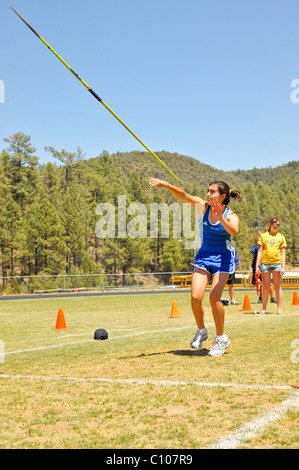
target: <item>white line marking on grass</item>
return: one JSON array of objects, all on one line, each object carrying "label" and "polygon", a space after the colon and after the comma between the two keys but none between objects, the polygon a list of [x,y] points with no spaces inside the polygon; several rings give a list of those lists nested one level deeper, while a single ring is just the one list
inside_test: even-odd
[{"label": "white line marking on grass", "polygon": [[57,348],[63,346],[72,345],[81,344],[89,342],[94,342],[95,340],[93,339],[89,339],[91,340],[78,341],[74,342],[62,343],[55,345],[40,346],[40,347],[31,348],[20,350],[13,351],[9,351],[5,353],[5,356],[9,355],[25,353],[26,352],[30,352],[43,350]]},{"label": "white line marking on grass", "polygon": [[[74,342],[62,343],[54,345],[49,345],[26,349],[13,351],[7,351],[4,355],[18,354],[26,352],[30,352],[43,350],[55,348],[63,346],[68,346],[90,342],[94,342],[94,339],[88,339],[90,340],[78,341]],[[185,329],[193,328],[198,329],[195,325],[186,326],[177,328],[169,328],[162,330],[150,330],[133,334],[116,336],[114,337],[109,337],[108,340],[112,340],[117,339],[126,338],[143,335],[156,333],[160,333],[172,331],[177,331]],[[252,319],[246,318],[231,320],[227,320],[226,323],[247,322],[245,321],[257,319],[254,313]],[[288,315],[284,315],[282,316],[275,316],[274,318],[282,319]],[[214,325],[214,323],[206,323],[206,326]],[[65,335],[65,337],[72,336],[70,335]],[[293,313],[289,315],[294,315]]]},{"label": "white line marking on grass", "polygon": [[[80,334],[71,334],[67,335],[59,336],[53,339],[55,339],[64,338],[80,336],[84,336],[94,334],[94,330],[93,332],[91,332]],[[122,331],[135,331],[141,328],[120,328],[118,329],[113,329],[109,330],[109,332]]]},{"label": "white line marking on grass", "polygon": [[241,445],[244,442],[254,438],[261,432],[281,418],[287,411],[294,408],[298,406],[299,402],[299,396],[298,392],[294,392],[289,398],[284,401],[278,406],[271,410],[265,413],[256,419],[248,423],[241,427],[234,433],[218,441],[209,448],[211,449],[235,449]]},{"label": "white line marking on grass", "polygon": [[[51,338],[52,340],[56,340],[58,339],[72,337],[85,336],[94,334],[94,332],[87,332],[89,333],[74,334],[70,334],[59,336],[58,336]],[[36,338],[31,339],[18,341],[6,342],[6,344],[16,344],[25,343],[31,341],[44,341],[49,339],[49,338]],[[115,329],[109,330],[109,332],[122,331],[134,331],[139,329],[141,328],[118,328],[120,329]]]},{"label": "white line marking on grass", "polygon": [[[5,355],[18,354],[25,352],[29,352],[36,351],[64,346],[68,346],[77,344],[81,344],[90,342],[94,342],[97,340],[91,339],[88,340],[80,341],[63,343],[52,345],[43,346],[32,348],[7,352],[6,351]],[[194,324],[193,326],[188,326],[177,328],[170,328],[162,330],[150,330],[126,335],[122,335],[111,337],[108,338],[108,340],[120,339],[149,334],[180,330],[188,328],[194,328]]]},{"label": "white line marking on grass", "polygon": [[171,386],[186,386],[209,387],[213,388],[222,387],[243,389],[264,390],[290,390],[292,386],[285,385],[249,384],[205,382],[198,382],[194,381],[190,382],[186,381],[155,380],[147,379],[115,379],[100,377],[85,378],[75,377],[63,377],[43,376],[14,374],[0,374],[0,379],[38,380],[47,381],[67,381],[80,383],[93,382],[98,382],[115,384],[142,385]]}]

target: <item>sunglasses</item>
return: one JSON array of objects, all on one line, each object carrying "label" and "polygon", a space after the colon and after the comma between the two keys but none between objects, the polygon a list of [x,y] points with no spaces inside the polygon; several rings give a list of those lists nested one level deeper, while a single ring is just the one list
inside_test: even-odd
[{"label": "sunglasses", "polygon": [[275,226],[280,226],[280,223],[276,222],[273,222],[272,225]]}]

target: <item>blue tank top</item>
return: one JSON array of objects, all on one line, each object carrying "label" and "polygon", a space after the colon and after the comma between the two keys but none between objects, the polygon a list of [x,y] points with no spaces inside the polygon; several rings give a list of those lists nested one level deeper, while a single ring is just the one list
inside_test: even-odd
[{"label": "blue tank top", "polygon": [[[202,224],[202,244],[199,251],[212,252],[223,252],[232,251],[231,237],[220,222],[214,224],[210,222],[210,206],[209,204],[203,216],[198,223]],[[225,220],[229,212],[228,206],[223,213]]]}]

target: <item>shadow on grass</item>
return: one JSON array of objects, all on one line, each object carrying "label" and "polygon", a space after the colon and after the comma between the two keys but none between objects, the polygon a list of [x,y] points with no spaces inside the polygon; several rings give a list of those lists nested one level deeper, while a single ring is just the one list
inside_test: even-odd
[{"label": "shadow on grass", "polygon": [[143,353],[139,355],[135,356],[127,356],[120,358],[123,359],[127,359],[138,358],[154,356],[168,354],[172,354],[180,356],[191,357],[207,356],[209,352],[209,350],[205,348],[204,348],[200,350],[177,350],[165,351],[153,353],[145,354]]}]

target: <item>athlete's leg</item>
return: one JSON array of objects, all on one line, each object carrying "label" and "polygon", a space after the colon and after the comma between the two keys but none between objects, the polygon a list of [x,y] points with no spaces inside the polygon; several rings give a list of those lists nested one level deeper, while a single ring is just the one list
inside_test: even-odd
[{"label": "athlete's leg", "polygon": [[196,267],[192,275],[191,296],[191,300],[192,310],[199,330],[200,329],[204,328],[204,310],[202,304],[202,302],[206,287],[210,279],[211,275],[207,271],[197,268]]},{"label": "athlete's leg", "polygon": [[276,294],[277,308],[277,312],[280,313],[282,312],[282,291],[281,280],[281,276],[280,272],[276,271],[272,271],[273,275],[273,281]]},{"label": "athlete's leg", "polygon": [[269,294],[270,288],[271,276],[271,272],[264,272],[266,273],[261,273],[263,286],[262,301],[262,307],[264,313],[266,310]]},{"label": "athlete's leg", "polygon": [[226,273],[215,273],[213,277],[212,282],[210,294],[210,302],[216,328],[216,335],[221,336],[224,334],[224,307],[220,299],[221,299],[224,287],[230,274]]}]

